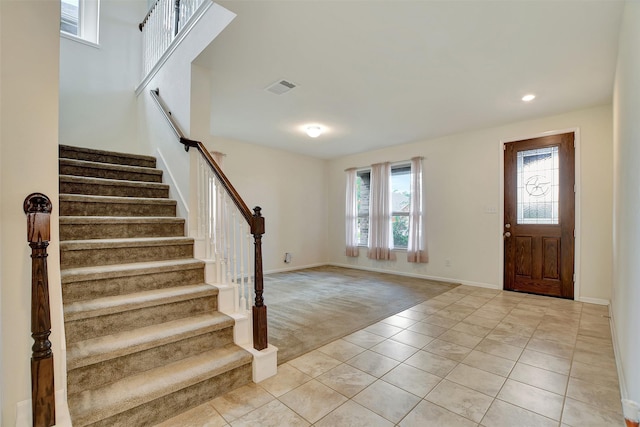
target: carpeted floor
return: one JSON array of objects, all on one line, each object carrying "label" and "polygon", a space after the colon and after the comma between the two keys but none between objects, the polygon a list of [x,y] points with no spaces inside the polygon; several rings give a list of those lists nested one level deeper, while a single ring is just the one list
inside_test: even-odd
[{"label": "carpeted floor", "polygon": [[278,363],[283,363],[330,342],[445,292],[459,285],[454,284],[331,266],[325,266],[309,269],[273,274],[265,276],[265,302],[268,307],[269,342],[279,348]]}]

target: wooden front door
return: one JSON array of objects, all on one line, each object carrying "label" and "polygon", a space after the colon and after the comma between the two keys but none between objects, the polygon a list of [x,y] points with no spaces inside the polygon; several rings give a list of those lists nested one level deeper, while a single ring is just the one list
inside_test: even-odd
[{"label": "wooden front door", "polygon": [[567,133],[524,140],[504,144],[505,181],[504,210],[504,289],[518,291],[573,299],[574,293],[575,161],[574,133]]}]

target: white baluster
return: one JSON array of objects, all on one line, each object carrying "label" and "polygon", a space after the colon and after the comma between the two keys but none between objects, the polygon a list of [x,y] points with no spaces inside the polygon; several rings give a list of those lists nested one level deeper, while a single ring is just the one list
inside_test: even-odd
[{"label": "white baluster", "polygon": [[239,222],[237,227],[240,227],[239,237],[240,241],[240,283],[241,287],[240,304],[240,309],[245,311],[246,304],[245,285],[246,287],[245,272],[245,255],[246,249],[242,237],[242,233],[244,230],[244,222]]},{"label": "white baluster", "polygon": [[207,258],[210,259],[213,257],[212,243],[213,233],[212,223],[213,217],[212,205],[213,201],[213,178],[208,170],[207,177],[207,197],[206,214],[207,236]]},{"label": "white baluster", "polygon": [[229,266],[229,273],[231,276],[231,283],[233,283],[233,287],[234,311],[237,312],[238,310],[238,304],[240,300],[238,289],[238,282],[236,274],[237,273],[236,262],[236,211],[234,206],[233,212],[229,221],[229,262],[233,262],[233,267]]},{"label": "white baluster", "polygon": [[216,217],[216,227],[215,231],[216,235],[216,265],[217,283],[222,283],[222,264],[221,262],[222,252],[221,219],[221,214],[222,210],[221,195],[222,188],[218,185],[217,187],[216,202],[217,205],[215,217]]},{"label": "white baluster", "polygon": [[227,194],[225,192],[225,209],[223,214],[224,222],[223,234],[225,238],[225,267],[226,283],[232,284],[231,272],[230,257],[230,243],[231,245],[230,236],[230,200]]},{"label": "white baluster", "polygon": [[250,310],[252,305],[253,297],[253,282],[252,278],[253,268],[253,257],[252,242],[253,244],[252,236],[249,228],[249,232],[247,234],[247,245],[248,249],[247,253],[248,267],[247,293],[248,298],[246,310]]}]

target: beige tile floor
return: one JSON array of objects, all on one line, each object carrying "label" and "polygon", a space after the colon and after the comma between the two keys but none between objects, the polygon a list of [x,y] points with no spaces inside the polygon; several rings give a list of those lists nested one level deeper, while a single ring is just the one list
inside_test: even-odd
[{"label": "beige tile floor", "polygon": [[171,421],[172,425],[193,427],[242,426],[390,426],[485,427],[516,426],[623,426],[617,374],[611,339],[607,307],[551,298],[461,286],[448,292],[281,365],[276,376],[259,383],[245,386],[198,407]]}]

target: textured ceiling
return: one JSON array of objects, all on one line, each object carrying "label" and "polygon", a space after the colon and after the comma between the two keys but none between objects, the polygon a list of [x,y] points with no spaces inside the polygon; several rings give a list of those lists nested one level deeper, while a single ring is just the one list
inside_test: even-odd
[{"label": "textured ceiling", "polygon": [[[219,3],[238,15],[196,62],[212,71],[212,134],[322,158],[330,158],[415,141],[608,103],[611,99],[616,61],[618,32],[624,3],[620,1],[539,0],[531,1],[258,1],[238,0]],[[299,86],[280,96],[263,89],[283,77]],[[319,123],[327,127],[327,132],[313,140],[300,130],[305,123]],[[520,98],[531,91],[538,97],[526,105]]]}]

